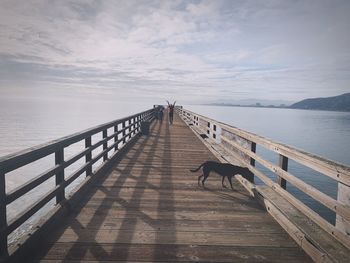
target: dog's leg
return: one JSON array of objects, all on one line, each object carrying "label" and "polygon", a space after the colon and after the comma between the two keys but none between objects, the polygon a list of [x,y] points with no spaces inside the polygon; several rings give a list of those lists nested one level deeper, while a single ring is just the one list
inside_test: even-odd
[{"label": "dog's leg", "polygon": [[202,176],[203,178],[203,174],[199,176],[198,177],[198,186],[200,186],[200,180]]},{"label": "dog's leg", "polygon": [[232,190],[235,190],[233,189],[232,180],[232,176],[228,177],[229,182]]},{"label": "dog's leg", "polygon": [[224,180],[225,176],[222,176],[222,187],[225,188],[227,187],[224,185]]},{"label": "dog's leg", "polygon": [[204,173],[204,177],[202,181],[202,186],[205,187],[205,185],[204,184],[209,175],[209,172],[204,172],[203,175]]}]

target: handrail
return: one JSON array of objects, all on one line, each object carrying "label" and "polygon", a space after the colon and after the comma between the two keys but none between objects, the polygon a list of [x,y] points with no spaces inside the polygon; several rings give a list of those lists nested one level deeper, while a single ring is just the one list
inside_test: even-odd
[{"label": "handrail", "polygon": [[[60,148],[64,148],[68,146],[84,139],[97,133],[110,128],[126,121],[130,121],[135,117],[139,116],[143,114],[146,114],[150,111],[145,111],[138,114],[133,115],[120,119],[115,120],[107,123],[90,128],[80,132],[75,133],[71,135],[36,146],[11,154],[4,156],[0,158],[0,166],[3,172],[7,173],[8,172],[19,168],[27,164],[35,161],[55,152],[55,149]],[[151,109],[152,112],[155,109]]]},{"label": "handrail", "polygon": [[[286,183],[287,181],[315,200],[322,204],[336,213],[337,219],[340,218],[345,221],[350,222],[350,208],[349,203],[344,203],[339,197],[339,186],[337,200],[313,187],[295,176],[288,171],[288,160],[290,159],[300,164],[310,168],[338,182],[338,185],[345,187],[350,193],[350,167],[344,165],[304,151],[284,144],[275,142],[271,140],[212,119],[182,108],[178,108],[177,111],[182,118],[190,125],[192,125],[201,132],[203,137],[207,137],[211,141],[218,144],[248,167],[265,184],[271,187],[327,232],[339,240],[350,249],[350,240],[348,235],[344,229],[339,228],[330,223],[303,203],[297,198],[286,191]],[[259,145],[271,151],[279,154],[279,164],[275,165],[270,162],[265,160],[256,153],[256,145]],[[277,175],[277,182],[275,182],[254,167],[256,161],[269,170]]]},{"label": "handrail", "polygon": [[285,171],[284,170],[268,161],[265,160],[256,154],[244,148],[237,143],[230,141],[225,138],[221,138],[241,151],[253,158],[265,167],[279,176],[291,183],[300,190],[307,194],[311,197],[317,201],[321,203],[333,211],[338,213],[348,220],[350,220],[350,209],[346,206],[338,201],[332,198],[310,185],[304,182],[290,173]]},{"label": "handrail", "polygon": [[[133,137],[141,131],[141,123],[145,121],[153,121],[154,117],[154,113],[157,109],[153,108],[124,118],[119,119],[81,131],[65,137],[55,140],[9,155],[0,158],[0,258],[5,258],[8,254],[8,236],[30,218],[51,200],[56,196],[56,205],[66,201],[65,193],[65,189],[82,174],[86,171],[86,176],[93,176],[92,165],[102,158],[103,160],[102,167],[108,162],[109,152],[113,150],[112,156],[129,143]],[[9,172],[36,161],[51,154],[55,154],[55,165],[22,185],[6,193],[6,182],[5,175]],[[7,206],[23,196],[43,183],[54,176],[56,177],[56,186],[38,200],[33,203],[13,219],[7,221]],[[64,149],[70,145],[81,141],[85,141],[85,148],[65,161],[64,157]],[[85,156],[85,163],[66,179],[64,176],[65,169],[80,159]],[[102,139],[92,145],[91,142],[91,137],[102,132]],[[92,151],[101,146],[103,146],[102,151],[92,158]],[[114,127],[113,133],[109,135],[107,130]],[[108,146],[109,140],[114,140],[112,144]]]}]

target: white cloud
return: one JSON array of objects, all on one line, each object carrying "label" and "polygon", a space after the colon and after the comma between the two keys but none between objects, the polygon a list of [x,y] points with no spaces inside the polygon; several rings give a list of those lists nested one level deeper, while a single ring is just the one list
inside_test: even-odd
[{"label": "white cloud", "polygon": [[120,94],[124,89],[126,96],[131,89],[140,96],[173,96],[181,99],[204,100],[208,95],[214,99],[243,97],[284,98],[287,94],[292,100],[310,96],[327,95],[349,91],[350,51],[350,38],[348,34],[350,3],[345,1],[303,1],[299,2],[289,1],[118,1],[11,1],[0,2],[0,77],[0,90],[6,87],[26,84],[27,86],[51,83],[56,87],[62,86],[87,87],[105,89]]}]

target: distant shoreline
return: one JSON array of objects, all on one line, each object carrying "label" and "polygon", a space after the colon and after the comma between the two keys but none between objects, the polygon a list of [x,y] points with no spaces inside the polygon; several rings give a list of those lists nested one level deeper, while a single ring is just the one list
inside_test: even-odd
[{"label": "distant shoreline", "polygon": [[261,108],[278,108],[285,109],[290,107],[288,106],[282,106],[266,105],[268,106],[260,105],[261,106],[253,105],[247,105],[231,104],[210,103],[208,104],[199,104],[197,105],[211,106],[215,106],[232,107],[244,107]]},{"label": "distant shoreline", "polygon": [[287,109],[302,110],[306,110],[313,111],[311,110],[318,111],[322,111],[339,112],[350,112],[350,111],[342,110],[323,109],[316,109],[296,108],[289,106],[279,106],[269,105],[265,106],[263,105],[259,106],[255,105],[244,105],[226,104],[220,104],[212,103],[210,104],[191,104],[193,105],[210,106],[229,107],[234,107],[253,108],[266,108],[283,109]]},{"label": "distant shoreline", "polygon": [[278,105],[271,104],[267,105],[263,105],[262,102],[258,102],[251,104],[244,105],[240,104],[232,103],[222,103],[216,102],[201,104],[200,105],[218,106],[239,107],[269,108],[290,109],[313,110],[325,111],[340,112],[350,112],[350,93],[346,93],[341,95],[331,97],[319,98],[315,98],[305,99],[301,101],[291,104],[284,104],[282,103]]}]

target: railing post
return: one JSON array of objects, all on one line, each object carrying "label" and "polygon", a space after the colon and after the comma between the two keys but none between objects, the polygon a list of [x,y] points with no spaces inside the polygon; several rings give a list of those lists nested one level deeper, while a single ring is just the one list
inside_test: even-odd
[{"label": "railing post", "polygon": [[123,141],[123,146],[126,142],[126,138],[125,137],[126,133],[125,129],[126,125],[126,121],[123,121],[122,125],[123,133],[122,131]]},{"label": "railing post", "polygon": [[139,120],[139,116],[136,116],[135,119],[135,126],[136,130],[135,128],[135,135],[137,133],[138,129]]},{"label": "railing post", "polygon": [[131,126],[130,127],[129,134],[130,132],[130,137],[129,137],[130,139],[132,134],[133,134],[132,130],[134,129],[134,119],[132,118],[131,117],[130,122]]},{"label": "railing post", "polygon": [[0,170],[0,260],[5,258],[8,256],[7,241],[7,235],[6,231],[7,225],[7,221],[6,200],[6,191],[5,174],[4,172]]},{"label": "railing post", "polygon": [[141,126],[141,115],[138,115],[137,120],[137,130],[139,133]]},{"label": "railing post", "polygon": [[[254,153],[256,153],[256,143],[255,142],[251,142],[251,151]],[[254,158],[250,158],[250,165],[255,166],[255,159]]]},{"label": "railing post", "polygon": [[[64,161],[64,150],[63,148],[55,152],[55,165],[62,165]],[[56,175],[55,179],[56,185],[57,186],[61,185],[64,181],[64,169],[61,169]],[[57,193],[56,198],[56,205],[65,199],[65,188],[63,188]]]},{"label": "railing post", "polygon": [[[279,166],[285,171],[289,170],[288,169],[288,158],[280,154],[279,157]],[[286,180],[281,177],[278,176],[278,184],[284,189],[286,189]]]},{"label": "railing post", "polygon": [[136,133],[136,117],[134,117],[133,120],[133,135],[137,134]]},{"label": "railing post", "polygon": [[[338,183],[338,189],[337,196],[337,200],[347,206],[350,206],[350,187],[339,182]],[[350,234],[350,221],[349,221],[338,214],[336,214],[336,223],[335,225],[337,229],[349,236]]]},{"label": "railing post", "polygon": [[128,121],[128,126],[129,126],[128,130],[129,136],[128,135],[129,139],[131,139],[131,134],[132,124],[131,126],[132,122],[131,119],[132,121],[131,117]]},{"label": "railing post", "polygon": [[[104,131],[103,129],[102,136],[103,134],[103,139],[107,138],[107,129],[105,129]],[[103,150],[106,150],[108,146],[108,142],[107,141],[103,143]],[[106,161],[108,158],[108,153],[106,152],[103,156],[103,161]]]},{"label": "railing post", "polygon": [[[256,143],[251,141],[250,144],[251,142],[251,152],[256,153]],[[255,159],[251,157],[250,160],[250,165],[255,167]],[[253,183],[254,181],[254,176],[253,178]]]},{"label": "railing post", "polygon": [[[91,161],[92,159],[92,153],[91,151],[87,153],[85,157],[85,162],[87,163]],[[85,139],[85,148],[87,148],[91,147],[91,136],[90,136]],[[89,167],[87,167],[86,174],[86,176],[88,176],[92,175],[92,165],[89,165]]]},{"label": "railing post", "polygon": [[[118,149],[118,142],[117,144],[118,138],[118,134],[116,134],[114,137],[114,142],[117,143],[114,148],[115,151],[119,150]],[[118,132],[118,124],[114,126],[114,133],[117,133]]]}]

